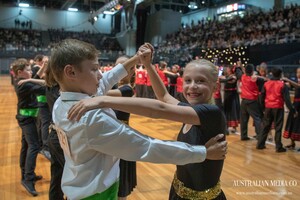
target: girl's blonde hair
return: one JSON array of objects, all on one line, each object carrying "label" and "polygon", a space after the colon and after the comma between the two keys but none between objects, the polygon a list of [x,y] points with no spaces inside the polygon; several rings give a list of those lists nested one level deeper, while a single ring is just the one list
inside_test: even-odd
[{"label": "girl's blonde hair", "polygon": [[205,59],[197,59],[199,60],[194,60],[188,63],[186,66],[191,65],[205,66],[206,67],[209,69],[211,77],[211,80],[215,83],[217,82],[218,78],[218,67],[216,66],[211,62]]}]

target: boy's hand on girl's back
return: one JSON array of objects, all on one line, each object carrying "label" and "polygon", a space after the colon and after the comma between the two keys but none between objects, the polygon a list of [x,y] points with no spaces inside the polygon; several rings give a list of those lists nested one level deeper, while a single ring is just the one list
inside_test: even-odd
[{"label": "boy's hand on girl's back", "polygon": [[22,85],[22,84],[27,82],[31,80],[29,79],[23,79],[19,81],[18,84],[18,85]]},{"label": "boy's hand on girl's back", "polygon": [[210,139],[205,145],[207,152],[206,159],[213,160],[221,160],[225,159],[227,152],[227,142],[225,141],[219,141],[222,140],[224,138],[224,134],[218,134],[218,135]]}]

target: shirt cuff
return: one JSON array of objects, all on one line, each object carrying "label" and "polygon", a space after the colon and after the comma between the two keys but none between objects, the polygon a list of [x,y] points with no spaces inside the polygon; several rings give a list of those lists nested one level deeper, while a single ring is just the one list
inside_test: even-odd
[{"label": "shirt cuff", "polygon": [[204,146],[194,146],[195,150],[194,148],[195,151],[193,152],[195,152],[194,157],[197,162],[201,162],[205,161],[207,152],[206,149],[206,147]]},{"label": "shirt cuff", "polygon": [[128,75],[127,71],[123,65],[124,64],[118,64],[113,68],[119,73],[116,74],[119,80],[120,80],[127,76]]}]

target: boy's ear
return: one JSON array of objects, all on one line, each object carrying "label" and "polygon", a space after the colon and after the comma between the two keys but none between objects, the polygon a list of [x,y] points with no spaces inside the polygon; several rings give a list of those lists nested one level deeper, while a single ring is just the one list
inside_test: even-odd
[{"label": "boy's ear", "polygon": [[76,78],[76,76],[75,69],[73,65],[66,65],[64,69],[64,73],[65,75],[68,79],[72,79]]},{"label": "boy's ear", "polygon": [[22,70],[17,70],[17,72],[16,76],[18,76],[21,72],[22,74]]}]

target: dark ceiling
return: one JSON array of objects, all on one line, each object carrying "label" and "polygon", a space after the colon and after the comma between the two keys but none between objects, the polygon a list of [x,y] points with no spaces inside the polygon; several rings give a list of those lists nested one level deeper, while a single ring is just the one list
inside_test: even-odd
[{"label": "dark ceiling", "polygon": [[43,7],[55,9],[66,10],[70,7],[75,7],[79,9],[80,11],[84,11],[88,12],[92,10],[97,10],[102,7],[105,3],[106,2],[110,2],[106,0],[18,0],[0,0],[1,5],[13,6],[17,6],[19,2],[22,3],[28,3],[33,7]]},{"label": "dark ceiling", "polygon": [[[28,3],[34,7],[43,7],[62,10],[66,10],[70,7],[75,7],[84,12],[95,11],[99,9],[107,3],[111,1],[108,0],[0,0],[0,5],[11,6],[17,6],[19,2],[24,3]],[[198,9],[201,9],[209,7],[214,7],[220,5],[232,3],[239,1],[240,0],[142,0],[138,7],[138,9],[143,9],[148,7],[153,4],[157,10],[164,8],[171,9],[179,12],[186,13],[195,10],[187,8],[190,2],[194,2],[198,5]],[[124,3],[129,4],[128,0],[118,0],[122,4]],[[141,1],[141,0],[129,0],[133,4],[137,1]]]}]

